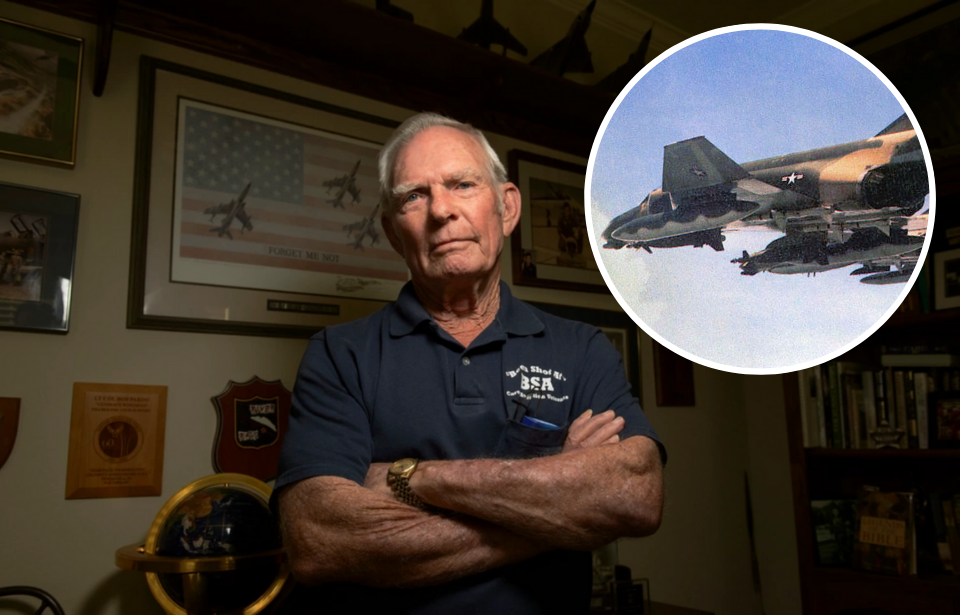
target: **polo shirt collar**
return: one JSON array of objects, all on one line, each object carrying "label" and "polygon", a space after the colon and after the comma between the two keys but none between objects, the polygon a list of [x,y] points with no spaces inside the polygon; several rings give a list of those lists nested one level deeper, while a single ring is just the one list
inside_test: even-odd
[{"label": "polo shirt collar", "polygon": [[[544,324],[527,304],[513,297],[508,285],[500,280],[500,305],[497,317],[505,333],[520,336],[531,335],[544,331]],[[395,302],[390,319],[390,334],[395,337],[401,337],[410,334],[423,322],[432,320],[432,318],[422,305],[416,295],[412,283],[408,281],[404,286]]]}]

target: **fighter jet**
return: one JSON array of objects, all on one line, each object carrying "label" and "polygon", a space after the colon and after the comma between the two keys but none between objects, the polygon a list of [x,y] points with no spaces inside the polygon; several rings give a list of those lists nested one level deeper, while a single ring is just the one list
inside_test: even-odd
[{"label": "fighter jet", "polygon": [[475,44],[489,50],[491,45],[500,45],[505,56],[508,49],[514,51],[523,56],[527,56],[527,49],[507,29],[493,18],[493,0],[482,0],[481,15],[478,19],[460,33],[456,38]]},{"label": "fighter jet", "polygon": [[361,161],[358,159],[350,173],[323,182],[322,186],[327,188],[327,195],[334,188],[340,188],[333,199],[328,199],[327,202],[333,204],[334,207],[344,208],[342,200],[347,192],[351,193],[353,200],[353,204],[359,202],[360,194],[360,190],[356,185],[355,180]]},{"label": "fighter jet", "polygon": [[[789,235],[822,232],[820,242],[842,243],[855,230],[875,228],[886,234],[903,227],[909,217],[920,209],[929,190],[924,159],[916,133],[905,114],[872,138],[738,165],[703,136],[665,146],[662,187],[653,191],[636,207],[616,217],[602,233],[605,248],[618,249],[636,244],[640,247],[671,247],[688,244],[702,233],[731,228],[755,226],[771,228]],[[711,241],[715,250],[723,249]]]},{"label": "fighter jet", "polygon": [[877,268],[897,257],[918,251],[925,239],[909,235],[901,229],[895,229],[888,235],[876,228],[854,230],[846,241],[823,243],[821,233],[805,233],[783,237],[773,241],[765,249],[751,255],[744,251],[742,257],[730,261],[739,264],[742,275],[755,275],[762,271],[780,274],[817,273],[861,263],[864,267],[863,273],[877,273],[884,271]]},{"label": "fighter jet", "polygon": [[561,76],[567,72],[586,73],[592,73],[593,69],[590,52],[587,46],[584,36],[590,24],[591,16],[596,4],[596,0],[591,0],[590,4],[582,11],[578,15],[570,27],[566,36],[532,61],[532,65]]},{"label": "fighter jet", "polygon": [[363,241],[365,237],[369,236],[371,240],[371,246],[375,244],[379,243],[379,234],[375,227],[375,221],[377,212],[379,208],[379,202],[370,215],[357,222],[349,224],[343,226],[343,230],[348,231],[347,236],[349,239],[355,231],[357,235],[355,240],[352,244],[353,248],[363,250]]},{"label": "fighter jet", "polygon": [[245,199],[251,186],[249,182],[236,199],[232,199],[229,203],[222,203],[215,206],[204,209],[204,215],[211,215],[211,222],[218,215],[223,215],[225,216],[220,225],[210,228],[208,232],[217,232],[219,237],[226,235],[229,239],[233,239],[230,228],[235,219],[240,221],[241,225],[241,233],[245,230],[253,230],[252,219],[250,215],[246,213],[245,208],[246,204]]},{"label": "fighter jet", "polygon": [[646,59],[652,35],[652,29],[651,27],[642,38],[636,51],[630,55],[627,61],[597,83],[594,87],[602,91],[614,93],[618,93],[643,69],[646,64]]}]

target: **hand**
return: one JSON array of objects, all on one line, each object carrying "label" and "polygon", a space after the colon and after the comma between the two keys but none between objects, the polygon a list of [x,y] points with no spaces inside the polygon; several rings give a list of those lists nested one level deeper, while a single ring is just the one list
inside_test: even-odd
[{"label": "hand", "polygon": [[387,483],[387,476],[391,463],[372,463],[369,468],[363,486],[373,491],[389,497],[393,499],[394,495],[392,490]]},{"label": "hand", "polygon": [[605,444],[619,443],[619,434],[625,423],[623,417],[617,417],[612,409],[594,416],[592,410],[588,410],[571,423],[562,450],[562,454],[577,449],[589,448]]}]

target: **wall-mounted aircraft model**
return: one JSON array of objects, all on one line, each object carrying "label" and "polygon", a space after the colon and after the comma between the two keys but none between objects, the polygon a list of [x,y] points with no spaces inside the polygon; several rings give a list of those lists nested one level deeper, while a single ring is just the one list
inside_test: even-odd
[{"label": "wall-mounted aircraft model", "polygon": [[[628,247],[641,249],[709,246],[718,251],[723,250],[724,231],[754,227],[770,228],[786,234],[756,254],[734,259],[745,276],[764,271],[779,273],[813,273],[862,262],[869,269],[880,258],[886,266],[897,256],[895,264],[912,270],[913,264],[902,256],[920,249],[926,229],[911,230],[910,218],[920,210],[929,191],[926,165],[916,132],[905,114],[872,138],[738,165],[703,136],[665,146],[662,187],[653,191],[636,207],[614,218],[603,232],[604,248],[617,249]],[[879,280],[892,280],[898,276],[889,275]],[[866,279],[866,283],[890,283]]]}]

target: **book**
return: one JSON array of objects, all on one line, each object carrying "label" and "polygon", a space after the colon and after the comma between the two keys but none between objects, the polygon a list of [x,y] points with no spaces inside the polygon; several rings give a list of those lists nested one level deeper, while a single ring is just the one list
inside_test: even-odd
[{"label": "book", "polygon": [[815,560],[818,566],[833,567],[851,567],[852,563],[857,499],[834,499],[832,500],[815,500],[811,502],[812,523],[815,536]]},{"label": "book", "polygon": [[839,365],[837,361],[831,361],[828,365],[828,375],[830,406],[830,410],[832,429],[832,448],[847,448],[846,424],[846,417],[842,403],[841,387],[839,381]]},{"label": "book", "polygon": [[951,555],[952,562],[958,562],[953,567],[954,574],[960,574],[960,532],[957,527],[956,518],[953,505],[952,496],[948,495],[943,497],[941,501],[942,505],[944,524],[946,528],[946,532],[948,545]]},{"label": "book", "polygon": [[820,436],[820,429],[818,413],[818,395],[816,378],[814,373],[815,367],[799,371],[800,403],[802,422],[802,428],[804,447],[819,447],[823,446]]},{"label": "book", "polygon": [[853,566],[858,569],[902,576],[916,574],[915,526],[913,504],[915,494],[908,492],[883,492],[875,487],[863,487],[857,502],[856,530],[854,544]]},{"label": "book", "polygon": [[931,492],[928,497],[930,519],[933,529],[936,546],[942,568],[945,572],[953,572],[953,558],[948,537],[948,531],[944,513],[944,507],[943,494],[936,492]]},{"label": "book", "polygon": [[925,372],[916,372],[914,376],[915,397],[916,409],[916,417],[918,433],[918,448],[923,449],[929,449],[929,443],[928,383],[930,376]]},{"label": "book", "polygon": [[[919,448],[919,434],[917,408],[917,404],[915,394],[915,381],[916,379],[914,371],[906,371],[904,375],[906,433],[907,447],[913,449]],[[921,378],[926,377],[921,373]]]},{"label": "book", "polygon": [[906,436],[908,429],[906,411],[906,398],[904,370],[892,370],[893,378],[894,405],[895,411],[895,425],[904,432],[899,445],[903,448],[907,448]]},{"label": "book", "polygon": [[877,416],[876,397],[874,382],[874,373],[869,370],[864,370],[861,375],[863,394],[864,414],[865,418],[864,425],[867,439],[865,445],[866,448],[875,448],[876,446],[871,436],[876,429],[879,423]]}]

